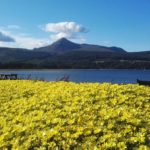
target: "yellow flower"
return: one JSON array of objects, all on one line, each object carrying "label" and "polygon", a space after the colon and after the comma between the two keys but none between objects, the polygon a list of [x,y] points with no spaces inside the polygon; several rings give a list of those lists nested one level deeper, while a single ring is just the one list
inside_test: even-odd
[{"label": "yellow flower", "polygon": [[72,149],[89,149],[94,150],[117,149],[126,150],[130,144],[130,149],[149,150],[150,136],[149,132],[150,128],[150,88],[133,84],[122,85],[103,83],[105,84],[93,83],[81,83],[79,84],[71,82],[44,82],[36,81],[18,80],[2,81],[1,79],[0,84],[0,149],[6,149],[10,148],[18,150],[23,149],[36,149],[34,150],[43,149],[63,149],[67,150]]}]

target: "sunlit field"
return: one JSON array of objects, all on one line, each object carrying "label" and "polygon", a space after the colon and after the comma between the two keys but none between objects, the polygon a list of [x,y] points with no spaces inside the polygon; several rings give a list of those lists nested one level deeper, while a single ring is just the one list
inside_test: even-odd
[{"label": "sunlit field", "polygon": [[108,149],[117,150],[133,149],[146,150],[150,149],[150,87],[140,86],[135,84],[121,85],[105,83],[106,84],[92,83],[80,83],[80,84],[69,82],[51,82],[29,81],[10,81],[0,81],[0,150],[6,149],[19,150],[67,150],[71,149],[80,150],[103,150]]}]

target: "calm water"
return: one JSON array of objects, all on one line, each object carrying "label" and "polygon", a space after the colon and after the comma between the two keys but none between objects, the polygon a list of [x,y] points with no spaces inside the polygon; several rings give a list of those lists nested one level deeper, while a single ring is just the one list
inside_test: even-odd
[{"label": "calm water", "polygon": [[136,83],[136,79],[149,80],[150,80],[150,70],[0,70],[0,73],[5,73],[7,74],[12,73],[16,73],[21,77],[27,78],[27,77],[39,79],[44,79],[48,81],[53,81],[64,76],[64,75],[68,75],[70,76],[70,80],[76,82],[102,82],[121,83]]}]

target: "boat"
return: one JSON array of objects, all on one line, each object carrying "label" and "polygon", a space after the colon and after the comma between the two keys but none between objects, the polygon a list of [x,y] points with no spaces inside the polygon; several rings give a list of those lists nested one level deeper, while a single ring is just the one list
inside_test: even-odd
[{"label": "boat", "polygon": [[150,86],[150,81],[142,80],[137,79],[137,83],[140,85],[143,85]]}]

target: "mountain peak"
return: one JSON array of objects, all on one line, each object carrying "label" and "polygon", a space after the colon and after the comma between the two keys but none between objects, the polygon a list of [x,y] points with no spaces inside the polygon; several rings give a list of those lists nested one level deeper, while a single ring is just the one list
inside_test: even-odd
[{"label": "mountain peak", "polygon": [[61,41],[62,42],[67,42],[65,41],[70,42],[67,38],[64,37],[59,39],[55,42]]},{"label": "mountain peak", "polygon": [[71,51],[76,49],[80,49],[81,47],[81,45],[68,40],[69,39],[63,38],[60,39],[48,46],[44,47],[38,49],[38,51],[45,51],[54,53],[58,53],[61,54],[62,53]]},{"label": "mountain peak", "polygon": [[57,45],[64,46],[66,44],[71,44],[69,43],[74,44],[76,44],[72,42],[65,38],[60,38],[60,39],[56,41],[53,43],[51,44],[53,45]]}]

